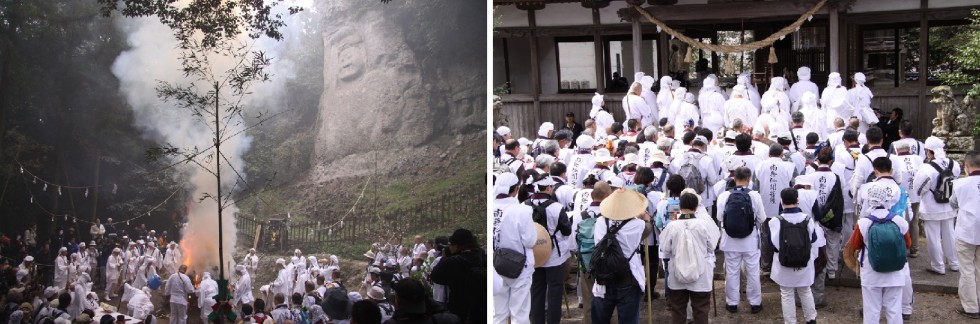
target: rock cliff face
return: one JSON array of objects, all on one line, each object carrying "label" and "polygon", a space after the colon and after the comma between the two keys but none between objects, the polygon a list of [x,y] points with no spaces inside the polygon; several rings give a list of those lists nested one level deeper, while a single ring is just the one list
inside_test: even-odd
[{"label": "rock cliff face", "polygon": [[410,160],[424,158],[438,139],[476,133],[486,127],[486,25],[485,4],[475,1],[440,0],[436,1],[396,1],[386,4],[375,1],[346,0],[342,1],[325,1],[317,8],[324,13],[324,87],[319,106],[319,128],[314,150],[312,181],[320,182],[341,177],[356,176],[366,163],[396,166]]}]

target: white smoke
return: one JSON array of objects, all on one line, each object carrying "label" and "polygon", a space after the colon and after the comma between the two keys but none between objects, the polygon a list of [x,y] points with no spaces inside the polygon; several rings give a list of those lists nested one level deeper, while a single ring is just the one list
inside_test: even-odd
[{"label": "white smoke", "polygon": [[[134,124],[143,131],[144,136],[162,145],[171,145],[180,149],[205,149],[213,146],[214,133],[205,122],[194,116],[191,111],[177,106],[172,102],[164,102],[158,97],[155,89],[160,81],[187,85],[192,81],[184,78],[179,59],[181,55],[171,29],[154,17],[141,18],[119,18],[118,27],[125,33],[129,48],[121,53],[112,65],[112,72],[120,80],[120,92],[133,110]],[[215,176],[195,163],[178,165],[178,179],[192,195],[187,198],[187,223],[180,244],[190,271],[203,272],[218,266],[219,260],[217,203],[211,199],[200,199],[207,194],[216,195],[218,185]],[[267,112],[277,107],[276,103],[284,96],[286,81],[295,77],[295,67],[292,62],[274,59],[284,51],[278,42],[266,39],[252,40],[242,35],[239,40],[245,42],[254,42],[253,49],[262,51],[274,58],[267,71],[273,75],[270,82],[256,84],[251,95],[244,100],[246,116],[250,116],[249,112]],[[249,149],[251,138],[244,132],[221,143],[221,152],[228,160],[202,153],[195,161],[213,171],[221,164],[221,187],[224,195],[234,188],[239,190],[246,187],[237,176],[245,177],[243,155]],[[236,247],[236,231],[234,215],[239,209],[233,203],[223,210],[222,219],[223,249],[227,277],[233,262],[232,255]],[[215,71],[225,71],[235,63],[235,57],[209,56]],[[237,133],[248,127],[241,117],[234,117],[222,133],[227,134]],[[208,85],[200,85],[201,91],[209,91]],[[286,28],[283,32],[287,36],[291,29]],[[286,6],[279,6],[283,12]]]}]

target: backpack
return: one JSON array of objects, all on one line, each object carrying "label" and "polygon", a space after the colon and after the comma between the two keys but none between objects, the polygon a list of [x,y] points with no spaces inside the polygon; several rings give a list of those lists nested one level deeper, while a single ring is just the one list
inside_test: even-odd
[{"label": "backpack", "polygon": [[938,180],[934,190],[932,190],[934,199],[938,203],[949,203],[953,190],[953,182],[956,177],[952,171],[953,165],[953,161],[949,159],[949,165],[943,170],[935,161],[931,161],[929,164],[939,172]]},{"label": "backpack", "polygon": [[753,211],[751,198],[747,189],[743,188],[736,188],[728,190],[730,194],[726,203],[723,214],[724,224],[724,229],[728,236],[735,238],[744,238],[750,235],[755,227],[755,216]]},{"label": "backpack", "polygon": [[633,219],[628,219],[623,221],[617,226],[609,227],[609,219],[604,217],[608,230],[605,236],[595,245],[590,263],[590,270],[589,274],[596,279],[596,284],[605,285],[617,285],[630,278],[631,275],[629,262],[636,252],[635,250],[631,253],[629,257],[625,256],[616,237],[619,230]]},{"label": "backpack", "polygon": [[658,224],[655,225],[661,229],[665,228],[671,221],[676,220],[680,213],[679,201],[679,197],[665,197],[667,204],[665,208],[665,215],[663,215],[657,219]]},{"label": "backpack", "polygon": [[840,177],[835,175],[836,181],[828,195],[824,205],[820,207],[819,202],[815,202],[812,208],[811,212],[823,226],[836,232],[840,232],[842,228],[843,213],[844,205],[844,200]]},{"label": "backpack", "polygon": [[686,186],[693,189],[699,194],[704,192],[705,188],[705,179],[697,165],[695,163],[705,156],[704,154],[699,154],[701,155],[694,159],[695,154],[688,157],[685,161],[683,165],[679,168],[678,173],[685,181]]},{"label": "backpack", "polygon": [[779,253],[779,263],[784,267],[797,269],[806,267],[810,261],[811,247],[811,243],[816,238],[812,236],[808,228],[810,216],[807,216],[802,222],[794,224],[788,221],[781,215],[779,215],[780,226],[779,245],[775,251]]},{"label": "backpack", "polygon": [[[539,224],[547,230],[547,207],[556,202],[556,201],[550,199],[536,205],[530,200],[525,203],[533,208],[532,217],[533,221]],[[561,225],[561,218],[558,222],[554,231],[549,234],[552,244],[552,249],[557,248],[557,240],[556,235]],[[561,249],[558,249],[558,255],[561,256]]]},{"label": "backpack", "polygon": [[580,265],[585,273],[589,273],[592,255],[595,248],[594,231],[595,221],[600,215],[593,216],[586,211],[581,212],[582,220],[578,223],[578,227],[576,233],[576,240],[578,247],[578,252],[580,256]]},{"label": "backpack", "polygon": [[307,313],[301,309],[292,309],[290,310],[291,316],[296,324],[310,324]]},{"label": "backpack", "polygon": [[674,267],[670,274],[671,277],[676,279],[679,283],[686,284],[696,282],[701,276],[703,271],[705,255],[706,252],[695,243],[698,239],[689,226],[684,226],[681,233],[678,237],[676,250],[673,257],[670,262]]},{"label": "backpack", "polygon": [[891,220],[898,214],[890,213],[883,219],[879,219],[870,215],[865,217],[873,222],[868,229],[868,245],[861,257],[861,262],[867,253],[869,263],[874,271],[884,273],[897,271],[903,269],[907,261],[907,254],[904,236],[897,225]]}]

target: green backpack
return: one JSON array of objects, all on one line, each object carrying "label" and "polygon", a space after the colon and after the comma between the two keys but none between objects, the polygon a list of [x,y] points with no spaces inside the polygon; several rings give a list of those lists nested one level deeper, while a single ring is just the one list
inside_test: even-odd
[{"label": "green backpack", "polygon": [[579,222],[576,234],[576,241],[578,246],[579,260],[581,269],[586,273],[589,273],[590,269],[590,264],[592,255],[595,248],[594,232],[594,228],[596,220],[600,215],[592,215],[587,212],[589,211],[582,211],[581,215],[583,219]]},{"label": "green backpack", "polygon": [[907,262],[907,255],[905,239],[897,224],[891,220],[897,215],[894,213],[890,213],[883,219],[879,219],[870,215],[865,217],[873,222],[868,230],[868,245],[862,255],[862,262],[865,253],[867,254],[869,263],[874,271],[884,273],[902,270]]}]

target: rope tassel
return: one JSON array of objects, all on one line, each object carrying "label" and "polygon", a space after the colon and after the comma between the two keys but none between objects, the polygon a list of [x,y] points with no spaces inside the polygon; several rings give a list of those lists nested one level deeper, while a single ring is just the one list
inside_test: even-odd
[{"label": "rope tassel", "polygon": [[778,60],[775,52],[774,47],[770,47],[769,55],[768,58],[768,62],[769,64],[773,64],[778,63]]}]

